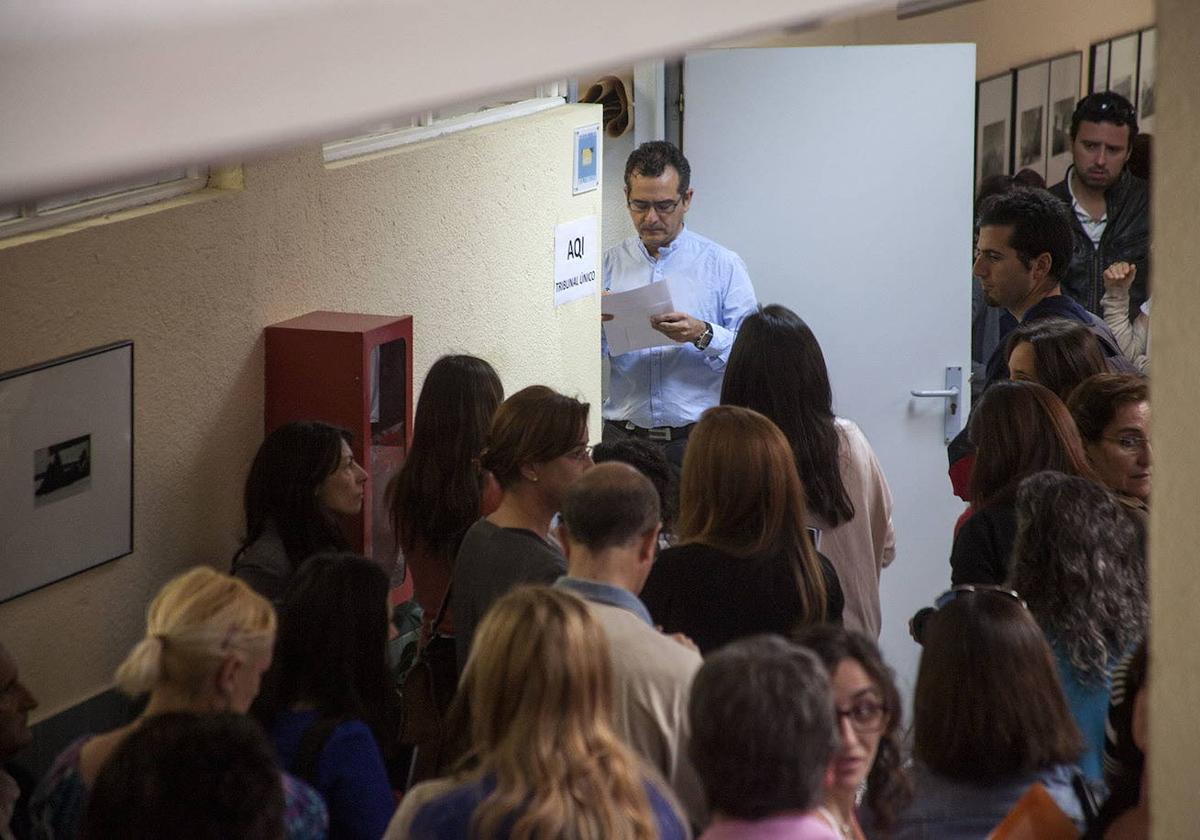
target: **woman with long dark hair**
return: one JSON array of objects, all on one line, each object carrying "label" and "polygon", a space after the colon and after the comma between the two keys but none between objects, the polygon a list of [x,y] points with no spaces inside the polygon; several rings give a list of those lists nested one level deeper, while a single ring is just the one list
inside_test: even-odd
[{"label": "woman with long dark hair", "polygon": [[691,637],[703,654],[737,638],[763,633],[790,636],[798,627],[826,621],[840,622],[844,600],[835,570],[815,549],[804,525],[807,518],[803,491],[791,449],[782,433],[768,418],[748,408],[720,406],[706,410],[690,436],[681,479],[677,545],[661,552],[640,595],[653,618],[667,633],[680,632]]},{"label": "woman with long dark hair", "polygon": [[1036,382],[1050,389],[1064,402],[1079,383],[1089,377],[1107,370],[1104,355],[1096,335],[1084,324],[1066,319],[1055,318],[1039,320],[1020,325],[1010,333],[1006,343],[1010,379]]},{"label": "woman with long dark hair", "polygon": [[826,363],[819,343],[809,326],[789,308],[774,304],[762,307],[743,321],[726,367],[721,396],[722,404],[752,408],[773,421],[788,439],[805,492],[808,515],[806,524],[819,532],[818,550],[830,560],[836,570],[845,595],[845,626],[878,638],[880,627],[879,580],[882,568],[892,562],[895,552],[891,493],[879,463],[865,435],[853,421],[835,415],[832,409],[832,392]]},{"label": "woman with long dark hair", "polygon": [[[427,632],[442,607],[449,589],[454,559],[467,529],[481,517],[490,514],[499,503],[499,486],[481,468],[479,460],[494,413],[503,399],[503,386],[493,367],[487,361],[468,355],[449,355],[438,358],[426,375],[416,408],[411,446],[388,491],[393,529],[412,581],[413,595],[422,608]],[[440,636],[453,637],[453,619],[448,607],[437,629]]]},{"label": "woman with long dark hair", "polygon": [[306,561],[292,578],[280,607],[280,622],[273,663],[257,710],[286,769],[312,784],[323,795],[329,808],[331,838],[380,838],[395,808],[381,746],[390,744],[394,737],[388,723],[391,682],[386,660],[388,578],[379,566],[353,553],[318,554]]},{"label": "woman with long dark hair", "polygon": [[1032,382],[1000,380],[987,389],[970,420],[969,434],[977,449],[971,480],[972,511],[955,536],[950,560],[953,585],[972,583],[1001,584],[1008,578],[1010,556],[1016,536],[1016,493],[1022,479],[1046,469],[1096,480],[1074,423],[1063,402],[1046,387]]},{"label": "woman with long dark hair", "polygon": [[899,817],[891,836],[895,840],[912,840],[934,837],[946,840],[988,837],[1033,783],[1040,783],[1077,827],[1083,826],[1084,807],[1075,791],[1076,762],[1083,745],[1059,683],[1052,654],[1035,619],[1015,593],[995,587],[957,587],[938,598],[938,609],[928,620],[914,697],[913,802]]},{"label": "woman with long dark hair", "polygon": [[232,573],[271,601],[279,601],[292,574],[308,557],[318,552],[350,549],[338,520],[361,512],[367,474],[355,461],[350,447],[351,433],[318,421],[298,421],[282,425],[266,437],[253,460],[244,488],[245,537],[232,562]]},{"label": "woman with long dark hair", "polygon": [[[899,814],[911,799],[911,786],[902,768],[904,757],[901,697],[893,675],[874,642],[863,634],[829,625],[818,625],[797,633],[796,641],[816,653],[829,672],[841,741],[832,764],[832,782],[827,789],[823,812],[843,838],[861,837],[860,814],[872,830],[873,837],[887,837]],[[860,811],[858,803],[859,792],[864,782],[867,787]]]},{"label": "woman with long dark hair", "polygon": [[1086,749],[1079,766],[1090,779],[1099,781],[1111,676],[1116,664],[1144,637],[1149,621],[1147,570],[1137,527],[1113,494],[1096,482],[1052,472],[1034,474],[1022,482],[1017,497],[1018,532],[1013,553],[1010,586],[1024,598],[1051,645],[1071,711],[1083,735]]}]

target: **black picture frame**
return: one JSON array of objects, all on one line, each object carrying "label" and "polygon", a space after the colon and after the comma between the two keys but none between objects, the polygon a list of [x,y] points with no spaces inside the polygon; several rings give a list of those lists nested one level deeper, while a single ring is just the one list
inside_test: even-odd
[{"label": "black picture frame", "polygon": [[6,521],[0,532],[0,604],[12,599],[125,556],[134,551],[134,342],[121,341],[0,374],[0,505]]},{"label": "black picture frame", "polygon": [[976,189],[985,178],[998,174],[1012,175],[1013,145],[1013,127],[1012,120],[1015,91],[1015,72],[1010,70],[978,81],[976,86],[975,179]]}]

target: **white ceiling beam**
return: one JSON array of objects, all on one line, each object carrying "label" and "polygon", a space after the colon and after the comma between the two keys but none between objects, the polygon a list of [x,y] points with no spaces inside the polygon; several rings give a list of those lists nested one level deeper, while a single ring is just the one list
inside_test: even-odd
[{"label": "white ceiling beam", "polygon": [[883,4],[877,0],[759,0],[734,5],[725,0],[680,0],[656,3],[616,0],[580,5],[548,0],[51,0],[6,4],[0,8],[0,203],[68,190],[84,185],[192,163],[206,164],[244,158],[302,142],[336,138],[365,124],[527,83],[626,66],[638,60],[668,56],[722,39]]}]

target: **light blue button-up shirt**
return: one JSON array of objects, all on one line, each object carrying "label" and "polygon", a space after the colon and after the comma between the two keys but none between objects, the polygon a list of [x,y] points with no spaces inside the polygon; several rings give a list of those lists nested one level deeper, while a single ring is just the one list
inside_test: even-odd
[{"label": "light blue button-up shirt", "polygon": [[[610,420],[629,421],[643,428],[680,427],[696,422],[703,410],[718,404],[725,365],[742,319],[755,310],[757,302],[744,262],[737,254],[685,228],[669,245],[659,248],[657,260],[651,257],[639,237],[633,236],[605,252],[603,259],[603,282],[605,291],[626,291],[669,278],[682,278],[690,281],[690,294],[682,300],[677,293],[673,301],[677,310],[712,324],[713,339],[703,352],[689,342],[640,350],[610,357],[611,372],[609,393],[603,407],[603,417]],[[602,340],[602,353],[609,355],[607,341]]]}]

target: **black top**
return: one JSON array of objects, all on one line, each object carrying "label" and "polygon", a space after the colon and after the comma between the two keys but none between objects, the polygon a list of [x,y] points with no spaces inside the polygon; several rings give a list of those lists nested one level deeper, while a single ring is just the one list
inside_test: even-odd
[{"label": "black top", "polygon": [[950,562],[952,569],[951,583],[955,586],[962,584],[1003,584],[1007,580],[1012,550],[1015,542],[1017,527],[1015,508],[1013,504],[998,503],[986,506],[972,514],[961,527],[954,541]]},{"label": "black top", "polygon": [[[788,637],[800,626],[806,623],[792,566],[778,558],[739,558],[708,545],[693,543],[666,549],[659,556],[640,595],[654,620],[666,633],[680,632],[690,637],[704,654],[733,640],[760,633],[772,633]],[[827,622],[841,624],[844,598],[835,570],[827,558],[818,554],[827,590]]]}]

